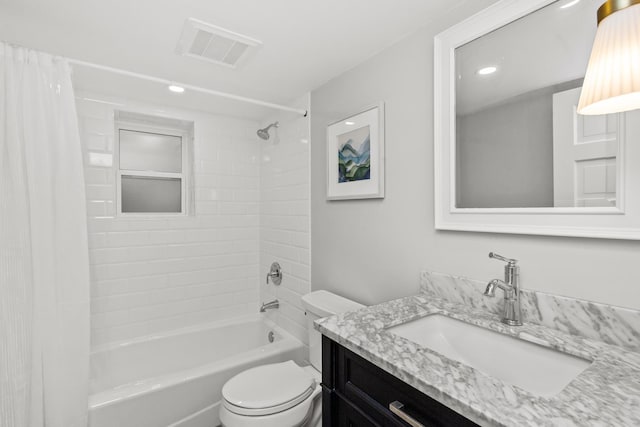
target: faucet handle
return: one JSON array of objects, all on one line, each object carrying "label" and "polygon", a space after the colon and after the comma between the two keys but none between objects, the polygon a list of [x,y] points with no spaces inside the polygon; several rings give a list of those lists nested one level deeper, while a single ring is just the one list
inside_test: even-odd
[{"label": "faucet handle", "polygon": [[282,281],[283,275],[281,267],[278,262],[273,262],[271,265],[270,270],[267,274],[266,277],[266,284],[269,284],[269,280],[271,277],[272,282],[276,285],[280,285]]},{"label": "faucet handle", "polygon": [[492,252],[489,253],[489,258],[492,258],[500,260],[509,264],[509,266],[514,266],[517,264],[518,260],[504,257],[496,253]]}]

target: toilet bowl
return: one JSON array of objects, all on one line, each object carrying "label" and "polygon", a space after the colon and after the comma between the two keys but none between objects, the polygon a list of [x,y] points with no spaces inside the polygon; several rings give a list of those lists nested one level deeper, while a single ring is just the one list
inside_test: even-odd
[{"label": "toilet bowl", "polygon": [[224,427],[253,427],[320,426],[320,405],[316,404],[320,400],[321,384],[321,374],[311,366],[301,367],[291,360],[280,363],[264,365],[244,371],[228,381],[223,388],[224,399],[220,408],[220,419]]},{"label": "toilet bowl", "polygon": [[321,334],[314,329],[313,322],[317,319],[342,312],[360,309],[363,305],[326,291],[316,291],[301,297],[306,311],[309,340],[309,357],[311,365],[302,367],[291,360],[285,362],[264,365],[246,370],[235,376],[225,383],[222,390],[223,400],[219,410],[220,420],[224,427],[320,427],[322,423],[321,410]]}]

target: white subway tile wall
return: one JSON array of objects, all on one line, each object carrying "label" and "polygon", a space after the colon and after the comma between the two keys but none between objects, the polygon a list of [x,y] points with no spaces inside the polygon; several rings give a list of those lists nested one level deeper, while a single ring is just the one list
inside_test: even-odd
[{"label": "white subway tile wall", "polygon": [[[309,148],[310,140],[309,118],[288,114],[276,114],[262,124],[265,125],[277,120],[281,123],[277,130],[270,129],[271,139],[262,142],[260,204],[260,272],[261,276],[260,295],[264,303],[276,298],[280,300],[280,309],[269,311],[268,316],[307,345],[306,320],[301,302],[301,296],[311,291],[310,276],[310,152]],[[284,274],[281,285],[265,284],[266,275],[273,260],[281,264]],[[309,105],[309,97],[305,96],[290,105],[298,107]]]},{"label": "white subway tile wall", "polygon": [[[260,221],[260,170],[261,146],[255,134],[258,123],[251,121],[167,108],[144,104],[79,92],[77,102],[81,136],[85,146],[85,175],[88,203],[91,274],[91,337],[93,346],[120,341],[205,322],[255,312],[259,304],[259,284],[264,279],[259,269]],[[161,216],[115,217],[116,188],[114,162],[114,109],[162,116],[195,122],[194,144],[195,212],[188,216]],[[306,169],[303,174],[298,167],[291,171],[295,176],[285,178],[274,172],[270,186],[265,189],[271,197],[288,197],[286,212],[294,213],[290,250],[306,251],[304,262],[297,251],[288,255],[286,267],[298,279],[287,281],[289,287],[294,286],[288,298],[303,291],[304,283],[308,285],[308,150],[286,160],[303,162]],[[275,233],[265,240],[270,244],[267,253],[278,253],[278,231],[292,228],[286,221],[279,203],[264,206],[272,214],[266,216],[267,230]],[[283,180],[296,179],[307,189],[294,188],[296,198],[279,192]],[[286,307],[287,317],[299,329],[300,313]]]}]

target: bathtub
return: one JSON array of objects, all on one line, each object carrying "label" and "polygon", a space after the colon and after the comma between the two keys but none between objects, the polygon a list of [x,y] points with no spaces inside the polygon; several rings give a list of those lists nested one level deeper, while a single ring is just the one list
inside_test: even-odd
[{"label": "bathtub", "polygon": [[[219,425],[218,411],[223,384],[234,375],[250,367],[289,360],[301,363],[304,359],[304,349],[302,343],[261,315],[254,315],[143,338],[128,342],[94,348],[91,354],[91,376],[89,406],[89,427],[213,427]],[[269,332],[273,332],[273,342],[269,341]]]}]

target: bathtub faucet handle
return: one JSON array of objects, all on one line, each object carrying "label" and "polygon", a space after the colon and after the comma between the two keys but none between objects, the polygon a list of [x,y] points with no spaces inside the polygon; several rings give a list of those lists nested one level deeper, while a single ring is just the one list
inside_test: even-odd
[{"label": "bathtub faucet handle", "polygon": [[266,284],[268,284],[270,278],[275,285],[279,285],[281,284],[283,275],[282,270],[278,262],[273,262],[271,265],[270,270],[267,274],[266,279]]}]

